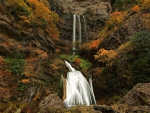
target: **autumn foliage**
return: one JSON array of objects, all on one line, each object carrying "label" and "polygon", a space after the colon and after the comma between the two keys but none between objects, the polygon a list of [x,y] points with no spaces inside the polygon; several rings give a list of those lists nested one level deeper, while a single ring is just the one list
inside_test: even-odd
[{"label": "autumn foliage", "polygon": [[106,50],[103,48],[99,50],[96,55],[94,55],[95,60],[96,60],[101,63],[105,63],[109,64],[109,62],[111,62],[116,55],[116,52],[112,50]]},{"label": "autumn foliage", "polygon": [[98,40],[94,40],[89,43],[89,49],[98,49],[100,42],[101,44],[102,39],[96,39]]},{"label": "autumn foliage", "polygon": [[149,10],[150,8],[150,0],[140,0],[140,2],[139,2],[142,7],[143,10]]},{"label": "autumn foliage", "polygon": [[126,15],[126,12],[125,12],[118,11],[114,12],[111,14],[109,19],[107,20],[109,21],[106,21],[104,29],[100,32],[100,37],[104,38],[105,37],[111,34],[115,31],[116,31],[123,21]]},{"label": "autumn foliage", "polygon": [[132,7],[132,11],[134,12],[138,12],[136,13],[140,12],[141,9],[140,9],[139,5],[134,5],[136,6]]},{"label": "autumn foliage", "polygon": [[11,14],[15,16],[15,18],[19,20],[19,21],[23,21],[22,24],[24,21],[24,24],[29,25],[27,26],[38,28],[38,29],[42,28],[50,37],[55,38],[59,38],[59,33],[57,29],[56,25],[59,19],[58,20],[58,15],[49,9],[49,2],[46,0],[38,1],[40,0],[7,0],[6,3],[7,6]]}]

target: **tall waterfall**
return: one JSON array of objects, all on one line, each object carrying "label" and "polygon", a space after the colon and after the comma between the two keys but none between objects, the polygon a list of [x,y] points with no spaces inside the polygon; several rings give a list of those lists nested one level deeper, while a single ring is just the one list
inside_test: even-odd
[{"label": "tall waterfall", "polygon": [[79,48],[81,45],[81,24],[80,15],[78,15],[78,19],[79,27],[78,25],[79,33]]},{"label": "tall waterfall", "polygon": [[66,60],[65,62],[67,67],[69,68],[70,72],[67,73],[66,86],[66,99],[64,101],[65,106],[69,108],[70,107],[77,105],[86,105],[88,106],[92,104],[96,104],[94,93],[93,92],[92,80],[91,76],[89,80],[90,82],[90,86],[86,79],[82,74],[80,71],[76,71]]},{"label": "tall waterfall", "polygon": [[76,15],[73,15],[73,44],[72,51],[73,49],[73,54],[75,54],[76,46]]},{"label": "tall waterfall", "polygon": [[87,23],[85,17],[83,15],[84,25],[84,29],[87,42],[88,42],[87,29]]}]

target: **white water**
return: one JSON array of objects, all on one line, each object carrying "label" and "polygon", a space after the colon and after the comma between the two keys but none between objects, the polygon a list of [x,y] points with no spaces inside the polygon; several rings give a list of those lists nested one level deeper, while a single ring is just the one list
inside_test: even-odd
[{"label": "white water", "polygon": [[78,15],[78,19],[79,27],[78,25],[79,31],[79,48],[81,45],[81,24],[80,15]]},{"label": "white water", "polygon": [[72,51],[73,49],[73,54],[75,54],[76,46],[76,15],[73,15],[73,44]]},{"label": "white water", "polygon": [[65,106],[69,108],[70,107],[77,105],[86,105],[88,106],[92,104],[96,104],[95,97],[93,91],[92,80],[90,77],[89,81],[90,79],[90,86],[86,79],[82,74],[80,71],[76,71],[66,60],[65,62],[67,67],[69,68],[70,72],[67,73],[66,86],[66,99],[64,101]]},{"label": "white water", "polygon": [[87,31],[87,23],[85,17],[83,15],[84,23],[84,29],[87,42],[88,44],[88,40]]}]

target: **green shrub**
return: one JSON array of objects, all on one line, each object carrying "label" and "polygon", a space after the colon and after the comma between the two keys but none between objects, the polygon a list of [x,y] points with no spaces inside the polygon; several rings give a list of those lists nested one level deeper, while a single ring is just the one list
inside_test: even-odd
[{"label": "green shrub", "polygon": [[24,72],[23,71],[25,64],[25,59],[24,61],[23,57],[21,53],[17,53],[15,57],[16,58],[6,58],[6,61],[12,74],[15,75],[20,75]]},{"label": "green shrub", "polygon": [[130,87],[134,87],[132,86],[140,82],[150,82],[150,75],[149,77],[150,71],[150,32],[148,31],[141,31],[139,32],[138,32],[133,36],[130,38],[129,42],[122,47],[118,51],[118,57],[116,61],[118,74],[119,75],[121,80],[125,82],[124,83]]},{"label": "green shrub", "polygon": [[25,0],[7,0],[6,5],[7,3],[7,6],[9,9],[12,15],[15,15],[13,16],[18,17],[22,15],[30,15],[31,13],[31,11],[27,4],[23,1]]},{"label": "green shrub", "polygon": [[22,92],[26,90],[27,86],[26,84],[19,82],[21,83],[18,83],[17,87],[18,86],[17,90]]},{"label": "green shrub", "polygon": [[66,55],[64,54],[59,56],[65,60],[69,61],[70,63],[74,63],[75,64],[80,68],[87,70],[92,66],[92,64],[86,60],[85,60],[79,57],[81,56],[77,55]]}]

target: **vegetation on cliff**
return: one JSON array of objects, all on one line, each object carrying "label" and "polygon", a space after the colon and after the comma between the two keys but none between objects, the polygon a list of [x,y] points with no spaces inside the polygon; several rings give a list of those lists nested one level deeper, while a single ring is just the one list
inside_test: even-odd
[{"label": "vegetation on cliff", "polygon": [[[59,39],[59,33],[56,25],[59,20],[58,15],[49,9],[49,2],[46,0],[2,0],[0,7],[2,9],[0,12],[0,25],[3,27],[0,27],[0,76],[1,80],[0,95],[0,112],[10,112],[8,111],[17,112],[18,109],[24,112],[44,112],[43,106],[45,107],[43,103],[55,98],[51,102],[49,106],[54,106],[57,104],[63,107],[60,99],[55,99],[56,95],[52,95],[58,92],[59,86],[60,76],[65,75],[68,71],[63,60],[67,60],[70,62],[80,70],[81,69],[84,73],[88,75],[87,70],[93,75],[93,82],[94,90],[97,99],[104,98],[97,102],[101,104],[108,102],[102,101],[106,98],[113,98],[113,101],[109,102],[108,103],[112,103],[116,101],[136,84],[140,82],[150,82],[150,26],[150,0],[116,0],[114,7],[115,11],[111,13],[103,28],[99,34],[99,38],[83,45],[81,48],[83,48],[79,53],[85,50],[87,54],[73,55],[64,54],[60,49],[54,47],[59,47],[64,45]],[[55,111],[60,108],[49,108],[48,111]],[[41,109],[39,106],[42,99],[43,101]],[[136,25],[132,25],[132,21],[136,21]],[[89,60],[82,59],[82,56],[87,59],[89,58]],[[65,108],[62,112],[68,112]],[[139,19],[134,19],[139,16]],[[25,55],[23,58],[21,54]],[[112,46],[110,43],[112,40]],[[78,109],[74,110],[78,112]],[[107,97],[103,96],[107,95]]]},{"label": "vegetation on cliff", "polygon": [[[129,90],[136,84],[139,83],[143,83],[150,82],[149,71],[150,67],[149,62],[150,61],[149,57],[150,47],[149,49],[150,29],[150,16],[149,12],[150,6],[150,1],[147,0],[133,1],[128,0],[128,1],[117,0],[113,7],[119,11],[112,12],[109,19],[105,22],[105,25],[103,29],[100,33],[100,39],[98,40],[102,40],[99,45],[97,52],[94,56],[95,60],[99,62],[98,66],[99,67],[94,70],[94,75],[99,78],[95,78],[99,80],[100,81],[95,82],[95,86],[96,90],[101,89],[99,93],[108,93],[114,97],[115,98],[112,99],[117,100]],[[136,21],[136,17],[140,17],[142,16],[137,23],[138,26],[135,29],[134,26],[130,26],[130,20],[132,20]],[[128,29],[133,31],[131,32],[133,33],[128,33]],[[112,39],[114,42],[112,40],[112,45],[109,45]],[[140,24],[142,25],[140,28]],[[106,47],[106,43],[108,44]]]},{"label": "vegetation on cliff", "polygon": [[41,1],[31,0],[7,0],[5,3],[7,8],[8,8],[10,13],[19,21],[22,23],[26,24],[31,27],[38,27],[39,29],[41,28],[47,32],[52,38],[59,38],[59,34],[57,29],[56,24],[58,21],[58,15],[49,9],[49,2],[46,0]]}]

